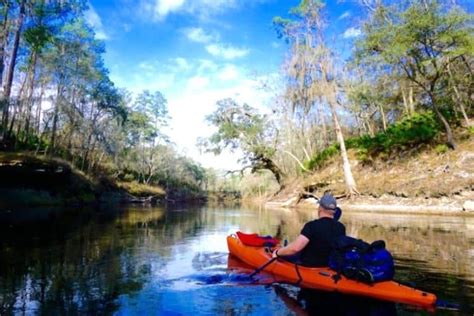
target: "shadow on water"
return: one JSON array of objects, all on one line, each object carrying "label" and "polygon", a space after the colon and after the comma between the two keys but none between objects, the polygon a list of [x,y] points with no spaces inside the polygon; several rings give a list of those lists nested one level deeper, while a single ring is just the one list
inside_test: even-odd
[{"label": "shadow on water", "polygon": [[309,289],[288,288],[281,285],[272,285],[276,294],[295,315],[332,315],[343,316],[356,315],[385,316],[397,315],[397,311],[396,304],[391,302],[387,302],[347,295],[343,295],[335,292],[326,292]]}]

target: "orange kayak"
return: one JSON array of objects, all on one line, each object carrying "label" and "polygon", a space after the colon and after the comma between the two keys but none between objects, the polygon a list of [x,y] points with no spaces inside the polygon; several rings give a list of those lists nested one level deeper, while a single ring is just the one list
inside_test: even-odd
[{"label": "orange kayak", "polygon": [[[349,279],[341,275],[339,280],[336,283],[333,278],[337,272],[325,267],[319,268],[313,268],[301,266],[281,259],[277,259],[263,269],[264,271],[271,274],[275,277],[275,281],[280,282],[297,284],[302,287],[311,288],[327,291],[337,291],[342,293],[369,297],[423,307],[427,308],[434,307],[437,297],[433,294],[403,285],[394,281],[384,281],[376,283],[370,285]],[[253,267],[258,268],[267,263],[271,258],[271,253],[267,251],[265,247],[258,247],[248,246],[242,243],[236,235],[231,235],[226,238],[230,254],[236,257],[245,263]]]}]

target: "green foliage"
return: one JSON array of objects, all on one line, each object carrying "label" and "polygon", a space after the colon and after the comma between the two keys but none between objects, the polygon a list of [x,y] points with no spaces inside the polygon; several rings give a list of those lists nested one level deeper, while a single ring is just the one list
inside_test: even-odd
[{"label": "green foliage", "polygon": [[[401,150],[415,146],[419,144],[431,141],[439,132],[441,127],[435,118],[435,115],[431,112],[414,114],[412,117],[407,117],[396,123],[388,127],[387,131],[378,133],[373,137],[366,135],[359,137],[347,139],[345,142],[347,149],[356,149],[358,154],[358,159],[362,161],[368,161],[382,153],[389,154],[395,150]],[[305,167],[310,170],[314,170],[321,167],[332,157],[338,153],[339,149],[338,144],[333,144],[318,154],[310,160],[305,162]]]},{"label": "green foliage", "polygon": [[440,144],[435,147],[435,152],[438,154],[443,154],[447,152],[448,152],[449,149],[447,145],[445,144]]},{"label": "green foliage", "polygon": [[439,131],[440,127],[435,118],[434,114],[431,111],[423,114],[415,114],[400,121],[388,127],[387,132],[377,133],[374,137],[364,136],[359,138],[355,143],[355,148],[364,148],[373,155],[379,152],[383,152],[387,153],[396,148],[409,147],[429,141],[435,137]]},{"label": "green foliage", "polygon": [[339,153],[339,147],[337,144],[333,144],[321,152],[311,159],[304,162],[304,165],[306,169],[310,170],[314,170],[319,168],[323,166],[325,162],[326,162],[332,157]]},{"label": "green foliage", "polygon": [[[443,115],[448,108],[448,114],[453,112],[454,104],[449,100],[461,98],[458,93],[455,97],[450,89],[446,89],[446,82],[455,81],[461,82],[467,78],[472,82],[472,71],[465,61],[472,58],[474,50],[474,38],[473,15],[465,12],[458,6],[434,0],[435,1],[409,1],[405,5],[389,6],[382,4],[378,5],[370,19],[365,24],[364,35],[357,43],[356,59],[361,66],[372,65],[382,69],[379,80],[383,80],[387,73],[395,80],[409,82],[418,89],[419,99],[428,101],[419,102],[426,110],[443,109],[437,112],[441,119],[451,120]],[[448,123],[444,126],[450,147],[455,147],[450,126]],[[456,74],[448,69],[456,67],[461,74]],[[469,93],[464,93],[465,103],[469,103]],[[458,77],[454,81],[453,76]]]},{"label": "green foliage", "polygon": [[266,115],[259,114],[258,111],[247,104],[240,105],[233,99],[228,98],[217,102],[217,110],[206,118],[209,123],[217,127],[218,131],[213,134],[208,138],[199,140],[198,145],[208,152],[212,152],[219,155],[224,148],[232,150],[240,149],[244,154],[244,163],[249,165],[253,171],[266,169],[271,171],[275,176],[276,180],[280,183],[282,175],[282,172],[273,160],[276,151],[272,124]]},{"label": "green foliage", "polygon": [[[16,66],[14,75],[22,89],[14,89],[10,100],[0,100],[0,111],[4,112],[0,124],[0,148],[5,149],[32,152],[65,159],[85,173],[99,179],[103,178],[156,185],[162,184],[168,189],[184,188],[189,191],[202,191],[208,175],[206,170],[192,160],[177,153],[164,132],[169,120],[167,101],[160,91],[144,91],[135,96],[128,92],[117,89],[111,80],[103,59],[105,44],[96,37],[92,28],[85,17],[89,4],[86,0],[62,1],[10,1],[0,4],[0,16],[9,18],[5,28],[5,55],[10,57],[9,63]],[[19,45],[19,58],[13,61],[14,40],[17,20],[22,22]],[[22,4],[26,4],[26,11],[23,20],[19,20]],[[257,133],[252,125],[246,129],[251,133]],[[86,192],[82,200],[90,199]],[[43,106],[47,98],[48,107]],[[77,190],[77,196],[83,194]]]},{"label": "green foliage", "polygon": [[33,51],[40,51],[47,43],[52,41],[52,36],[51,32],[46,26],[42,25],[37,25],[39,26],[29,28],[25,30],[24,35],[26,42],[31,46]]}]

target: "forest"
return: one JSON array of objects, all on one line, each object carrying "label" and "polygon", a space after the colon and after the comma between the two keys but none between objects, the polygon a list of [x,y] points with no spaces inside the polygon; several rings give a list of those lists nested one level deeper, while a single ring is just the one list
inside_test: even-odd
[{"label": "forest", "polygon": [[202,138],[196,143],[202,150],[218,154],[225,149],[243,151],[243,171],[231,173],[204,168],[191,157],[183,155],[164,132],[169,123],[168,102],[163,92],[144,90],[137,95],[115,85],[104,62],[105,43],[97,38],[84,16],[89,2],[82,0],[2,0],[0,10],[0,112],[0,150],[4,152],[23,152],[33,156],[60,158],[90,177],[103,177],[115,182],[162,187],[166,190],[183,189],[193,192],[218,190],[239,191],[246,196],[281,190],[292,180],[316,172],[330,157],[339,156],[347,193],[354,196],[360,193],[349,162],[348,151],[353,149],[358,160],[366,164],[375,159],[386,159],[396,152],[409,150],[425,143],[440,153],[457,150],[458,130],[469,139],[474,133],[472,121],[474,97],[474,43],[473,14],[455,1],[415,0],[406,1],[378,0],[359,0],[358,4],[364,18],[356,23],[361,33],[354,41],[351,51],[341,51],[337,46],[337,39],[327,32],[328,20],[324,3],[317,0],[304,0],[286,16],[273,18],[275,35],[287,48],[279,80],[261,83],[272,95],[271,107],[263,112],[260,104],[241,104],[230,97],[217,102],[215,111],[207,116],[207,122],[217,130],[208,138]]}]

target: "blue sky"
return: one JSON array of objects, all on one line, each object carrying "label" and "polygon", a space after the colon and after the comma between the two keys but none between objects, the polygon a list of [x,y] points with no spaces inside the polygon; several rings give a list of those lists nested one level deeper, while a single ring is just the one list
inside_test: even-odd
[{"label": "blue sky", "polygon": [[[145,89],[162,92],[167,99],[171,119],[171,129],[168,133],[180,151],[192,157],[207,167],[236,168],[237,154],[226,153],[222,157],[200,154],[195,147],[196,138],[210,135],[213,129],[204,122],[205,115],[212,113],[217,100],[227,97],[264,109],[270,100],[270,92],[260,89],[262,81],[278,79],[286,48],[285,44],[278,38],[272,26],[272,18],[276,16],[288,16],[289,9],[298,4],[300,0],[90,0],[90,9],[85,16],[96,31],[96,37],[105,41],[106,48],[105,61],[112,79],[117,87],[125,88],[136,93]],[[359,35],[360,31],[350,25],[357,21],[356,6],[352,1],[331,1],[326,12],[331,41],[337,44],[343,56],[350,52],[350,41]]]}]

